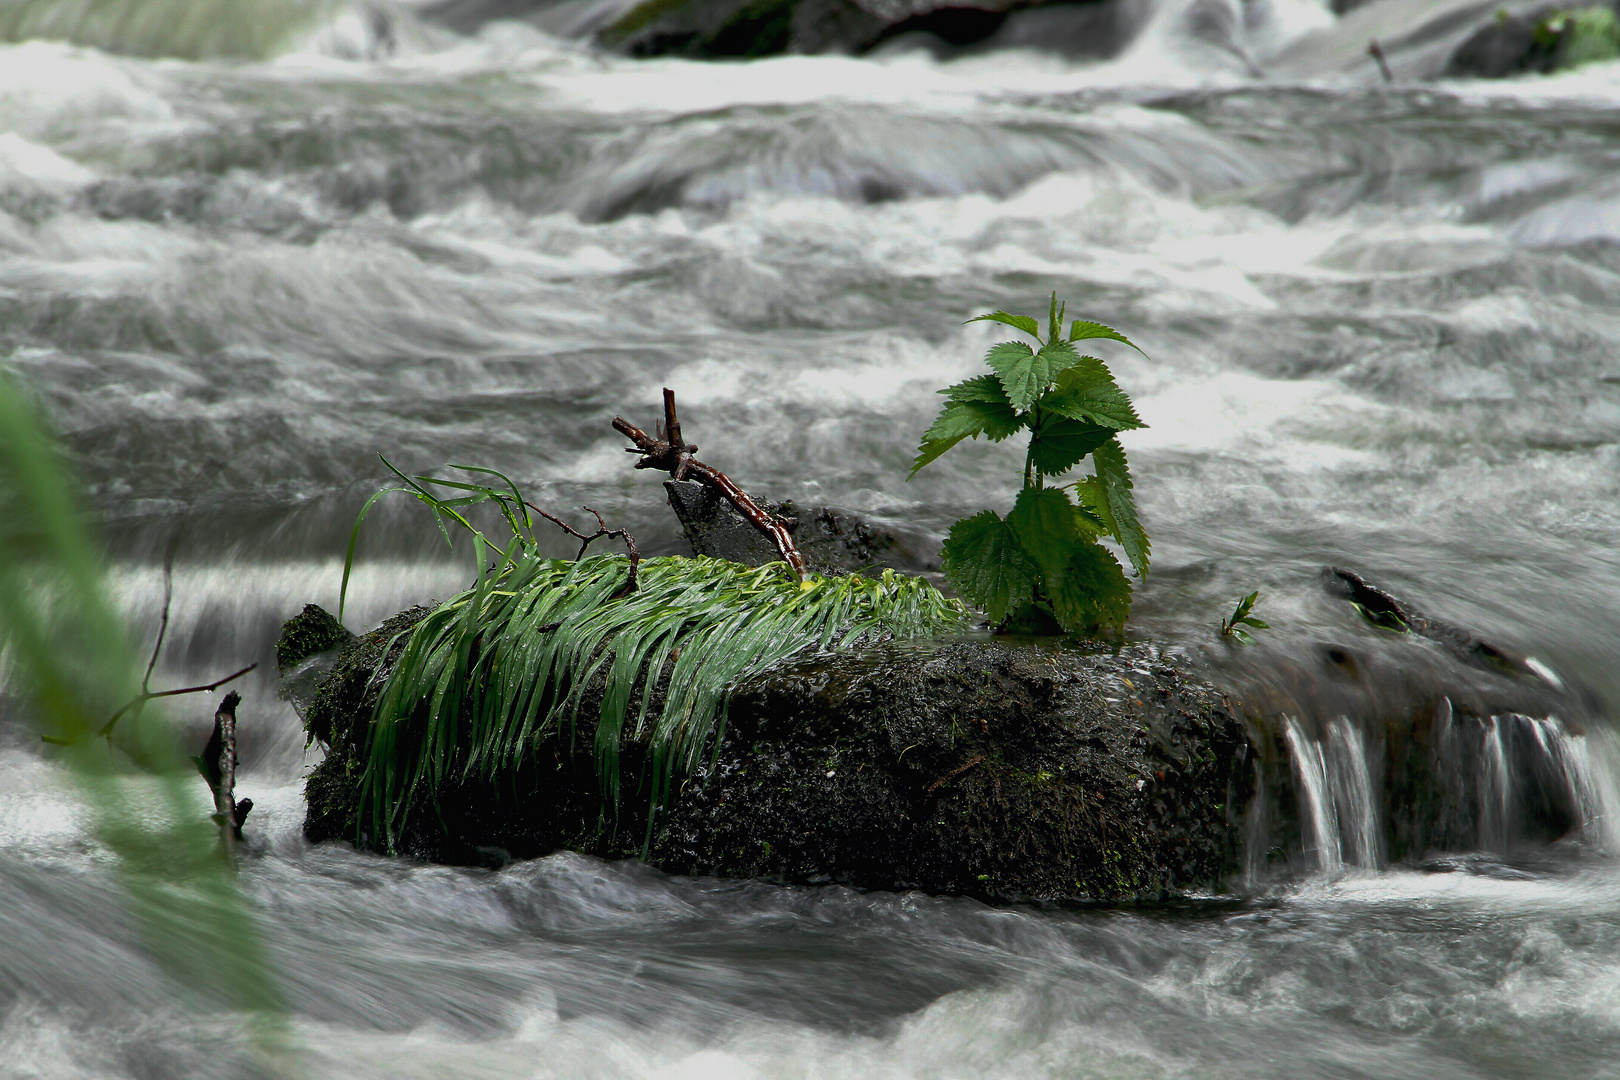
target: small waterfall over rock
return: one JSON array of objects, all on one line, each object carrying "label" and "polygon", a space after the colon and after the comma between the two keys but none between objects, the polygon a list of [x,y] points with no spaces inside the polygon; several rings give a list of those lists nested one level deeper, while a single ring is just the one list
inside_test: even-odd
[{"label": "small waterfall over rock", "polygon": [[1317,869],[1325,873],[1335,873],[1343,867],[1341,836],[1336,805],[1329,792],[1328,768],[1322,745],[1305,734],[1297,718],[1289,717],[1286,721],[1285,733],[1294,767],[1300,804],[1308,837],[1305,846],[1306,854],[1314,856]]},{"label": "small waterfall over rock", "polygon": [[[1427,779],[1409,773],[1395,782],[1431,788],[1415,801],[1419,814],[1397,823],[1397,832],[1425,834],[1427,845],[1403,844],[1407,858],[1434,852],[1480,852],[1506,857],[1523,844],[1571,838],[1597,850],[1612,850],[1620,806],[1612,776],[1599,762],[1587,734],[1572,731],[1556,716],[1535,717],[1514,713],[1486,716],[1458,715],[1449,698],[1443,698],[1432,719],[1432,751]],[[1386,771],[1387,748],[1377,736],[1343,715],[1317,726],[1287,715],[1280,730],[1287,750],[1302,853],[1310,868],[1332,876],[1346,868],[1377,869],[1387,864],[1383,807],[1402,803],[1402,792],[1379,780]]]},{"label": "small waterfall over rock", "polygon": [[1601,702],[1539,663],[1403,606],[1351,575],[1329,575],[1329,596],[1339,596],[1342,583],[1353,579],[1357,589],[1343,611],[1329,600],[1322,613],[1337,618],[1336,641],[1228,652],[1230,682],[1244,701],[1261,769],[1248,832],[1250,882],[1303,871],[1326,874],[1426,863],[1438,857],[1477,854],[1512,860],[1557,846],[1604,853],[1620,850],[1620,795],[1611,727]]}]

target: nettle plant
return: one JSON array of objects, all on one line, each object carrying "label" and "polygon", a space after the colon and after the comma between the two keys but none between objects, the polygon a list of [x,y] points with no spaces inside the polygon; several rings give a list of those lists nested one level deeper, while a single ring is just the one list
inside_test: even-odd
[{"label": "nettle plant", "polygon": [[[1036,341],[1004,341],[991,347],[985,359],[992,372],[941,390],[948,404],[924,434],[911,476],[963,440],[983,435],[997,443],[1028,430],[1022,489],[1006,518],[988,510],[956,522],[941,551],[943,573],[962,596],[983,609],[998,631],[1118,634],[1129,614],[1132,589],[1117,559],[1099,540],[1115,540],[1140,579],[1149,569],[1150,541],[1138,520],[1126,455],[1115,434],[1144,426],[1102,359],[1078,353],[1075,342],[1105,338],[1138,348],[1118,331],[1096,322],[1075,320],[1063,337],[1064,310],[1053,293],[1045,337],[1036,319],[999,311],[969,319],[1011,325]],[[1094,474],[1072,482],[1051,486],[1090,457]]]}]

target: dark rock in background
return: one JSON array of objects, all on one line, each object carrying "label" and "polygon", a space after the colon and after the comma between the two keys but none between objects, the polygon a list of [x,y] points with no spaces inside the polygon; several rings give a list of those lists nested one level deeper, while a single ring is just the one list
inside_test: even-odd
[{"label": "dark rock in background", "polygon": [[1058,13],[1050,18],[1048,29],[1065,21],[1066,14],[1084,12],[1086,17],[1068,19],[1076,26],[1050,37],[1028,32],[1007,44],[1030,44],[1046,48],[1072,47],[1079,55],[1096,55],[1109,49],[1090,38],[1091,30],[1103,37],[1106,19],[1090,17],[1092,11],[1113,11],[1110,0],[1076,1],[1046,6],[1026,0],[647,0],[597,33],[598,44],[632,56],[678,55],[699,58],[756,57],[785,53],[864,52],[895,37],[925,34],[945,47],[961,47],[989,41],[1005,26],[1012,12],[1042,6]]},{"label": "dark rock in background", "polygon": [[985,48],[1027,48],[1073,57],[1106,57],[1114,55],[1125,44],[1128,34],[1119,6],[1112,3],[1057,3],[1040,5],[1011,12],[993,35],[982,42]]},{"label": "dark rock in background", "polygon": [[[1546,73],[1572,67],[1584,62],[1613,58],[1620,49],[1620,41],[1609,13],[1620,12],[1620,1],[1601,4],[1548,5],[1515,14],[1502,11],[1465,40],[1452,54],[1443,73],[1445,77],[1499,78],[1528,73]],[[1607,23],[1607,33],[1592,33],[1589,18],[1594,14]]]},{"label": "dark rock in background", "polygon": [[1537,40],[1536,29],[1557,9],[1550,5],[1529,13],[1494,18],[1464,41],[1451,56],[1443,73],[1444,77],[1471,77],[1498,78],[1526,72],[1545,72],[1553,69],[1556,41]]}]

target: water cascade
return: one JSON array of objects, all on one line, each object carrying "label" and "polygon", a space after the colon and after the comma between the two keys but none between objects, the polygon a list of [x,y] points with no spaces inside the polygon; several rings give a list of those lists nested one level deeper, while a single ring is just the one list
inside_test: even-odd
[{"label": "water cascade", "polygon": [[[1574,840],[1594,851],[1610,850],[1617,806],[1610,768],[1598,764],[1587,734],[1572,732],[1557,716],[1535,717],[1511,713],[1483,717],[1457,716],[1449,699],[1442,699],[1429,724],[1430,749],[1423,769],[1391,773],[1383,739],[1347,717],[1338,715],[1314,730],[1293,715],[1283,718],[1282,735],[1288,753],[1302,851],[1311,867],[1330,876],[1345,868],[1379,869],[1387,865],[1388,836],[1383,822],[1390,806],[1405,807],[1412,816],[1395,823],[1402,836],[1423,835],[1430,847],[1420,851],[1405,841],[1407,855],[1481,852],[1504,858],[1518,849],[1552,840]],[[1429,786],[1427,794],[1393,789],[1401,783]]]}]

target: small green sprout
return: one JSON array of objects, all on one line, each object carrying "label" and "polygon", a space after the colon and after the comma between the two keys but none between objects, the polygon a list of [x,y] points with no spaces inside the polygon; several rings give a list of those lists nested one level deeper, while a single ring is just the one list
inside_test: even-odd
[{"label": "small green sprout", "polygon": [[1252,643],[1252,636],[1245,627],[1260,629],[1270,629],[1269,625],[1251,614],[1260,594],[1257,589],[1240,600],[1230,619],[1222,620],[1221,629],[1222,636],[1232,638],[1243,644]]}]

